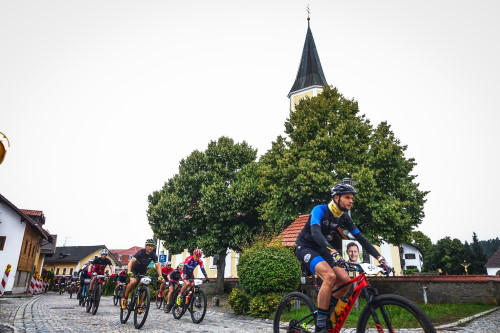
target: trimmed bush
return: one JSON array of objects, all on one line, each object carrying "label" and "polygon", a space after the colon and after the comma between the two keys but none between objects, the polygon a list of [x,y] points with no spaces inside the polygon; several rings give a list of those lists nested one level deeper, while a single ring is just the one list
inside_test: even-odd
[{"label": "trimmed bush", "polygon": [[237,288],[233,288],[228,298],[228,302],[235,314],[246,314],[249,310],[250,297],[242,290]]},{"label": "trimmed bush", "polygon": [[278,305],[283,295],[276,293],[270,293],[268,294],[259,295],[251,299],[250,303],[250,307],[249,314],[254,317],[265,318],[269,318],[275,312]]},{"label": "trimmed bush", "polygon": [[253,296],[275,292],[287,292],[295,290],[299,285],[301,273],[300,263],[289,249],[282,246],[273,246],[271,247],[252,248],[244,251],[239,260],[238,267],[239,283],[249,295]]}]

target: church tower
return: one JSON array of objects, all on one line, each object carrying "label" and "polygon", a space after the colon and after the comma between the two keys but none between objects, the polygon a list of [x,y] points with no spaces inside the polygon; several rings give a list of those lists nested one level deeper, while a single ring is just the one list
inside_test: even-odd
[{"label": "church tower", "polygon": [[312,97],[316,96],[323,91],[323,86],[328,84],[323,72],[321,64],[310,27],[310,19],[308,14],[307,22],[308,20],[308,28],[299,67],[295,81],[288,95],[290,102],[290,110],[295,111],[295,105],[299,103],[300,100],[306,97]]}]

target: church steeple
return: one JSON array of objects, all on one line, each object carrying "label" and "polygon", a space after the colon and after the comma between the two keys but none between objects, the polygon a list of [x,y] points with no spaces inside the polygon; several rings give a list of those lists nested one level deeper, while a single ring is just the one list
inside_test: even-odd
[{"label": "church steeple", "polygon": [[309,23],[310,19],[308,14],[308,27],[300,64],[295,81],[288,95],[291,101],[291,108],[294,109],[294,105],[298,103],[298,101],[306,96],[311,97],[322,91],[324,85],[328,85],[323,72],[321,64]]}]

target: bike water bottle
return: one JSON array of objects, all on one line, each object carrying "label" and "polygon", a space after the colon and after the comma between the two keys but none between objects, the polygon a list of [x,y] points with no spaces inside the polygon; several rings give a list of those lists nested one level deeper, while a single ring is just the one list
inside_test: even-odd
[{"label": "bike water bottle", "polygon": [[345,297],[341,297],[338,301],[336,306],[333,311],[330,318],[332,322],[334,322],[336,321],[336,317],[337,319],[346,306],[348,301]]},{"label": "bike water bottle", "polygon": [[186,297],[185,305],[186,304],[188,304],[191,296],[192,295],[192,291],[190,290]]}]

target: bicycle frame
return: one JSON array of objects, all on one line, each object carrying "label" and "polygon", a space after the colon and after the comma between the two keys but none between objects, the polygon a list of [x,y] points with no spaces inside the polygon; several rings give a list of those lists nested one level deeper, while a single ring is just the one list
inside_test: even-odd
[{"label": "bicycle frame", "polygon": [[[366,277],[366,273],[361,273],[344,284],[336,288],[332,292],[332,294],[343,288],[352,284],[356,284],[350,296],[344,309],[336,319],[335,325],[331,331],[331,333],[338,333],[342,327],[350,312],[359,296],[364,289],[370,285]],[[369,302],[369,294],[367,291],[365,294]]]}]

